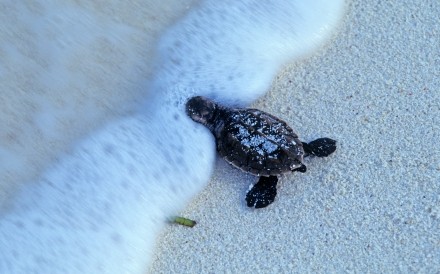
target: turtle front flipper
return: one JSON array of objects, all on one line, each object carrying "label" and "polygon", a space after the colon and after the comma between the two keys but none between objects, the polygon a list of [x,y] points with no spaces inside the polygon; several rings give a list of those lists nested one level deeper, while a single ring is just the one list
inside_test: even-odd
[{"label": "turtle front flipper", "polygon": [[302,142],[305,153],[319,157],[326,157],[333,153],[336,149],[336,141],[332,139],[328,138],[320,138],[308,143],[306,143]]},{"label": "turtle front flipper", "polygon": [[271,204],[275,199],[277,192],[276,186],[278,181],[278,176],[270,176],[268,177],[260,177],[259,181],[247,192],[246,197],[247,207],[263,208]]}]

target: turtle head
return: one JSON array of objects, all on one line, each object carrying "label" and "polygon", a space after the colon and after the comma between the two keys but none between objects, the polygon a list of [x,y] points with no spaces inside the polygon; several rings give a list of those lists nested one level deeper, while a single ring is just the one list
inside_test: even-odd
[{"label": "turtle head", "polygon": [[193,120],[206,126],[210,127],[212,125],[217,107],[215,103],[210,100],[206,98],[201,96],[193,97],[186,102],[186,111],[188,116]]}]

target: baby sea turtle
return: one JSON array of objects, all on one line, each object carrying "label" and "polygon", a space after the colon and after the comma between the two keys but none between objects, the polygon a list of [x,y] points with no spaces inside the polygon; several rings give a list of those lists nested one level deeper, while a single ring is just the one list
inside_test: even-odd
[{"label": "baby sea turtle", "polygon": [[244,171],[260,177],[258,182],[246,193],[246,201],[248,206],[258,208],[266,207],[273,202],[277,193],[276,186],[278,180],[277,176],[284,173],[293,171],[306,172],[306,167],[303,163],[303,157],[310,155],[325,157],[336,151],[336,141],[329,138],[321,138],[308,143],[301,142],[295,132],[285,122],[274,116],[258,109],[242,108],[228,108],[220,105],[204,97],[198,96],[190,99],[186,105],[186,111],[191,119],[206,126],[214,135],[216,142],[216,147],[219,155],[234,166]]}]

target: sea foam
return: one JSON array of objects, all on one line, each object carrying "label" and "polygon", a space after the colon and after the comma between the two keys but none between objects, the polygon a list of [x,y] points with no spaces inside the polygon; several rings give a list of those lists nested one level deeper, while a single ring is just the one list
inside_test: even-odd
[{"label": "sea foam", "polygon": [[174,26],[167,30],[159,41],[155,61],[155,71],[148,87],[150,95],[133,115],[116,119],[78,143],[72,151],[63,157],[41,176],[39,181],[29,185],[19,194],[0,220],[0,273],[142,273],[147,269],[156,236],[169,217],[176,213],[206,185],[212,171],[215,154],[214,141],[208,130],[190,120],[184,113],[184,102],[193,95],[205,95],[227,104],[247,105],[267,91],[276,72],[285,62],[308,55],[321,45],[330,35],[343,13],[344,4],[343,0],[295,1],[290,0],[258,1],[203,1]]}]

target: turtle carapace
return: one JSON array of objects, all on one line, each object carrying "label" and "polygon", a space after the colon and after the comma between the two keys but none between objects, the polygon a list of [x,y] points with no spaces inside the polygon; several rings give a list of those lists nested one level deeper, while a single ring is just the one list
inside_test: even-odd
[{"label": "turtle carapace", "polygon": [[190,99],[186,105],[186,111],[190,118],[210,129],[215,138],[218,154],[234,166],[244,171],[260,177],[259,181],[248,192],[246,196],[247,206],[258,208],[266,207],[274,201],[276,193],[277,176],[287,172],[297,171],[305,172],[306,168],[303,162],[304,156],[311,155],[325,157],[336,151],[336,141],[329,138],[321,138],[309,143],[304,143],[300,141],[297,134],[282,120],[261,110],[248,108],[228,108],[220,105],[204,97],[198,96]]}]

